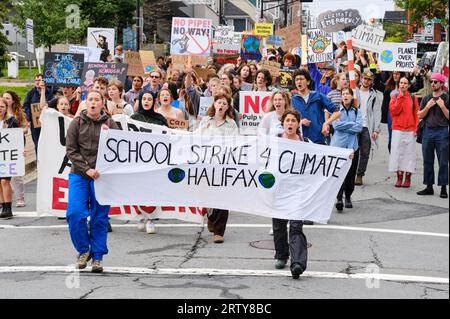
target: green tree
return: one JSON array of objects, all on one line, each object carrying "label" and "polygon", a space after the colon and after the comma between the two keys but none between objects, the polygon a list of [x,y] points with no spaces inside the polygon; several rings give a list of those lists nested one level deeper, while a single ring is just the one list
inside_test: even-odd
[{"label": "green tree", "polygon": [[117,34],[118,39],[121,39],[122,29],[137,22],[134,18],[136,14],[136,0],[117,0],[113,1],[109,0],[98,0],[94,1],[90,0],[80,0],[81,15],[85,19],[89,21],[89,27],[110,28],[117,28],[118,33]]},{"label": "green tree", "polygon": [[401,43],[406,41],[407,39],[407,34],[406,25],[400,23],[396,23],[388,21],[383,22],[383,28],[386,32],[384,41],[387,42],[396,42]]},{"label": "green tree", "polygon": [[36,46],[46,46],[51,52],[51,47],[56,44],[64,42],[77,43],[85,36],[86,32],[87,21],[80,17],[78,25],[74,25],[70,15],[74,12],[65,12],[69,5],[79,5],[80,0],[53,0],[49,1],[31,0],[22,0],[20,1],[14,1],[13,4],[17,14],[13,22],[22,32],[25,36],[25,22],[28,17],[34,21],[34,41]]},{"label": "green tree", "polygon": [[430,19],[436,18],[441,19],[441,23],[444,27],[448,38],[448,29],[449,23],[447,14],[448,10],[448,0],[396,0],[396,3],[399,7],[409,11],[411,15],[409,23],[415,24],[419,27],[423,27],[425,19]]},{"label": "green tree", "polygon": [[[12,44],[10,42],[5,35],[1,32],[0,33],[0,66],[2,66],[7,62],[9,61],[7,46]],[[0,0],[0,32],[3,28],[3,24],[2,23],[4,22],[8,12],[7,5],[6,7],[7,1],[3,0]]]}]

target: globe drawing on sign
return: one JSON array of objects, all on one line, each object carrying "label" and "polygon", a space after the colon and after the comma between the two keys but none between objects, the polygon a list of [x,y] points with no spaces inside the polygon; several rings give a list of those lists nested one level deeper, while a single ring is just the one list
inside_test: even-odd
[{"label": "globe drawing on sign", "polygon": [[265,173],[260,174],[258,178],[258,179],[260,183],[264,188],[269,189],[273,187],[275,183],[275,176],[271,173],[267,172],[263,172]]},{"label": "globe drawing on sign", "polygon": [[390,63],[392,62],[394,58],[393,53],[391,50],[386,50],[382,52],[380,56],[381,56],[381,61],[384,63]]},{"label": "globe drawing on sign", "polygon": [[76,67],[71,61],[64,60],[58,63],[54,63],[52,67],[52,75],[54,78],[63,79],[71,79],[77,77],[79,71]]},{"label": "globe drawing on sign", "polygon": [[331,43],[326,37],[320,36],[319,37],[311,42],[311,46],[314,53],[319,54],[323,53]]},{"label": "globe drawing on sign", "polygon": [[257,52],[259,51],[260,43],[260,39],[257,38],[252,36],[247,36],[244,40],[243,45],[246,51],[246,52],[250,53],[251,52]]},{"label": "globe drawing on sign", "polygon": [[175,169],[170,170],[168,174],[168,177],[170,181],[174,183],[178,183],[182,181],[185,177],[185,171],[181,169],[177,168],[173,168]]}]

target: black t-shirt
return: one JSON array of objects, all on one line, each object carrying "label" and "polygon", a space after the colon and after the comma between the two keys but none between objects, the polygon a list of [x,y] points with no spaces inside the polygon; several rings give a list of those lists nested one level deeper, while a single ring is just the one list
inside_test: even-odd
[{"label": "black t-shirt", "polygon": [[[435,128],[441,127],[445,127],[449,126],[449,120],[445,116],[443,112],[437,104],[431,108],[428,112],[425,118],[426,127]],[[420,110],[424,109],[427,103],[433,98],[432,94],[431,94],[424,97],[421,102],[420,106]],[[445,106],[449,110],[449,94],[443,93],[440,97],[444,100]]]}]

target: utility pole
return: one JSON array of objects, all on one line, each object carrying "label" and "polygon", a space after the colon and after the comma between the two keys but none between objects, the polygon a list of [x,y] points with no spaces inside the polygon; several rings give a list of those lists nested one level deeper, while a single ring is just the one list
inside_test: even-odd
[{"label": "utility pole", "polygon": [[219,0],[219,25],[223,25],[225,24],[223,18],[223,0]]},{"label": "utility pole", "polygon": [[287,27],[288,25],[288,20],[287,22],[288,14],[288,0],[284,0],[284,27]]},{"label": "utility pole", "polygon": [[136,9],[137,21],[136,34],[137,32],[136,48],[139,53],[140,48],[141,38],[141,30],[140,5],[140,0],[137,0],[137,5]]}]

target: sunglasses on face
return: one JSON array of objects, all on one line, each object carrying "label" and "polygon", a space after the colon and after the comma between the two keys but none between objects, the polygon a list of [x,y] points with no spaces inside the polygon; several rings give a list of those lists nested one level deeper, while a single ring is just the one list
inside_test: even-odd
[{"label": "sunglasses on face", "polygon": [[158,76],[150,76],[150,78],[161,78]]},{"label": "sunglasses on face", "polygon": [[440,83],[440,81],[434,80],[431,81],[432,84],[436,84]]}]

